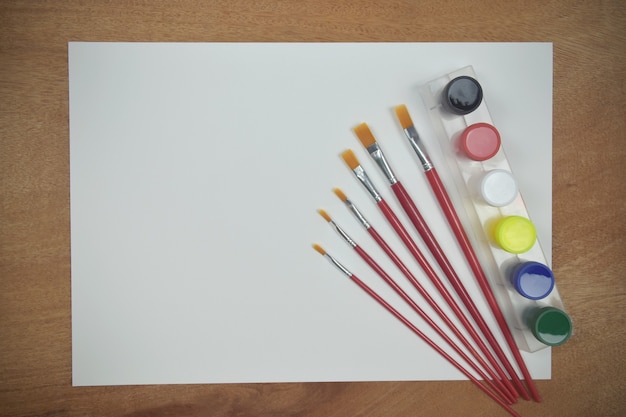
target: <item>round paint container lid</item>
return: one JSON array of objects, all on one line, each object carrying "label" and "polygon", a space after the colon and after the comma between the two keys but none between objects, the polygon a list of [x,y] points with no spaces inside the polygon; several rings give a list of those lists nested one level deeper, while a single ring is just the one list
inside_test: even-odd
[{"label": "round paint container lid", "polygon": [[557,346],[566,342],[572,334],[572,325],[570,317],[564,312],[554,307],[543,307],[534,312],[529,323],[529,327],[536,338],[543,343],[549,346]]},{"label": "round paint container lid", "polygon": [[471,159],[478,161],[485,161],[490,159],[497,154],[501,144],[501,138],[499,132],[493,125],[486,123],[477,123],[467,127],[460,136],[460,146],[464,154]]},{"label": "round paint container lid", "polygon": [[532,248],[536,240],[536,230],[531,221],[524,217],[518,216],[509,216],[500,220],[496,225],[494,231],[494,239],[499,246],[506,251],[514,254],[518,254],[526,252]]},{"label": "round paint container lid", "polygon": [[481,85],[474,78],[467,76],[460,76],[450,81],[445,87],[442,93],[442,104],[446,110],[454,114],[461,115],[465,115],[471,113],[479,107],[483,99],[483,93]]},{"label": "round paint container lid", "polygon": [[538,300],[547,297],[554,288],[555,280],[553,273],[549,267],[541,263],[532,261],[528,261],[519,264],[514,268],[511,274],[511,281],[513,285],[520,294],[526,298],[533,300]]},{"label": "round paint container lid", "polygon": [[482,179],[480,187],[480,191],[483,198],[490,206],[501,207],[508,205],[514,201],[518,194],[518,189],[516,181],[511,173],[508,171],[500,169],[496,169],[488,172]]}]

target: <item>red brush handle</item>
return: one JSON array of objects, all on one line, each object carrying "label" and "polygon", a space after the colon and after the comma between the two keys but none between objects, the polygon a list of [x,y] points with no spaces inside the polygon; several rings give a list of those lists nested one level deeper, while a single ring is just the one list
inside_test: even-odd
[{"label": "red brush handle", "polygon": [[462,366],[422,332],[406,318],[363,282],[356,275],[351,275],[351,280],[364,290],[369,295],[385,308],[413,332],[470,380],[480,389],[495,401],[511,415],[517,417],[521,417],[518,413],[507,404],[498,396],[479,382],[472,374],[465,370]]},{"label": "red brush handle", "polygon": [[387,273],[368,253],[359,246],[355,246],[354,249],[365,262],[393,289],[420,317],[459,355],[490,387],[508,401],[511,401],[507,391],[503,391],[500,387],[495,385],[494,381],[479,368],[464,351],[459,348],[455,343],[416,303]]},{"label": "red brush handle", "polygon": [[447,192],[436,170],[433,168],[425,172],[427,178],[434,193],[461,248],[494,315],[509,347],[512,352],[534,400],[540,402],[541,398],[536,386],[533,381],[502,313],[497,302],[476,254],[468,238]]},{"label": "red brush handle", "polygon": [[[521,394],[524,399],[530,399],[523,385],[498,342],[484,319],[435,238],[407,191],[400,182],[395,182],[391,187],[402,207],[442,269],[477,325],[508,373],[515,387],[509,382],[508,378],[502,371],[493,357],[489,354],[488,359],[495,364],[497,370],[502,373],[504,380],[512,394],[516,396]],[[480,336],[474,332],[472,336],[484,352],[490,352],[484,344]],[[463,325],[473,331],[473,326],[468,322]],[[440,281],[436,275],[431,280]]]}]

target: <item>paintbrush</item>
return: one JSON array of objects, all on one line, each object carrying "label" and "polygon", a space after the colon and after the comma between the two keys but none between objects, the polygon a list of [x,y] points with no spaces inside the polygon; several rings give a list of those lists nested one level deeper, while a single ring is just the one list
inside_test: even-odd
[{"label": "paintbrush", "polygon": [[[520,353],[510,330],[495,298],[482,267],[457,214],[446,189],[426,151],[405,105],[401,105],[394,108],[397,117],[411,146],[415,151],[429,183],[443,212],[466,258],[508,345],[525,380],[532,397],[537,402],[541,401],[541,397]],[[482,316],[475,306],[468,294],[464,291],[462,285],[441,249],[428,229],[425,223],[418,218],[419,212],[410,208],[408,214],[424,240],[453,285],[461,291],[460,296],[474,319],[482,320]],[[494,349],[500,347],[495,340],[486,335]],[[513,370],[514,377],[513,382],[519,387],[521,382]],[[512,371],[510,365],[506,368],[510,374]],[[522,394],[527,398],[526,391],[522,390]],[[507,367],[508,361],[503,364]]]}]

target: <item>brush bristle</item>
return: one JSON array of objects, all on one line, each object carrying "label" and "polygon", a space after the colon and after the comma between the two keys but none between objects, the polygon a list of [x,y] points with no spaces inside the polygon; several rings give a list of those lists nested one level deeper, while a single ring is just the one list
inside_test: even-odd
[{"label": "brush bristle", "polygon": [[315,250],[322,255],[326,255],[326,251],[319,245],[318,244],[314,244],[312,245]]},{"label": "brush bristle", "polygon": [[396,107],[395,108],[395,112],[398,119],[403,129],[406,129],[414,125],[413,124],[413,123],[406,106],[404,105],[400,105]]},{"label": "brush bristle", "polygon": [[327,212],[322,209],[319,209],[318,212],[326,221],[331,222],[332,220],[330,216],[329,216]]},{"label": "brush bristle", "polygon": [[333,191],[337,196],[340,199],[345,202],[346,200],[347,202],[347,197],[343,192],[342,190],[338,188],[334,188]]},{"label": "brush bristle", "polygon": [[358,138],[363,145],[363,146],[367,148],[377,142],[373,135],[371,131],[366,123],[362,123],[353,129]]},{"label": "brush bristle", "polygon": [[360,164],[353,151],[349,149],[348,149],[341,154],[341,156],[347,165],[353,170],[357,168]]}]

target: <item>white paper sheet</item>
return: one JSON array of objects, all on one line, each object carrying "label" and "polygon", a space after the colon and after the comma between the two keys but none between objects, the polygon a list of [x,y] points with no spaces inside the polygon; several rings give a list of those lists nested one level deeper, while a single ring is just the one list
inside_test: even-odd
[{"label": "white paper sheet", "polygon": [[[388,202],[401,213],[390,190],[350,129],[366,121],[462,277],[470,285],[473,281],[391,109],[405,102],[435,162],[440,156],[417,87],[452,70],[471,64],[479,76],[491,112],[549,260],[551,255],[551,176],[552,44],[427,44],[415,43],[303,44],[217,43],[207,44],[69,43],[72,277],[72,352],[74,385],[464,379],[462,375],[310,248],[317,242],[393,303],[422,329],[424,323],[399,301],[315,211],[322,207],[412,295],[416,294],[330,190],[339,186],[427,284],[370,199],[338,155],[351,147]],[[534,378],[550,378],[550,349],[524,355]],[[488,312],[477,289],[470,288],[484,312]],[[440,174],[445,177],[445,164],[439,163]]]}]

